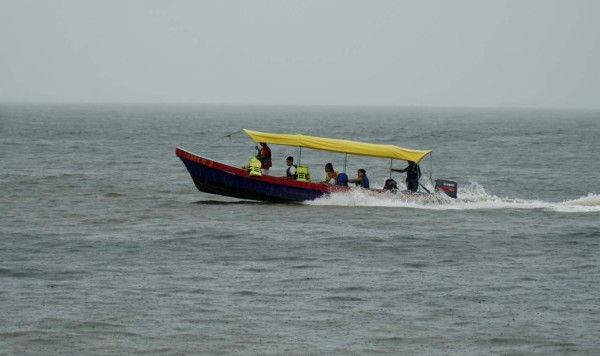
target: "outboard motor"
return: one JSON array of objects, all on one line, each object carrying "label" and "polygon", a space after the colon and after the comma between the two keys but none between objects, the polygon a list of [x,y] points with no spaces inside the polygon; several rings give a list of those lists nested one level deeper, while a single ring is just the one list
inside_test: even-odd
[{"label": "outboard motor", "polygon": [[397,184],[397,182],[393,179],[390,178],[385,181],[384,188],[385,191],[389,191],[393,193],[396,193],[398,189]]},{"label": "outboard motor", "polygon": [[443,179],[437,179],[435,182],[435,191],[438,192],[440,191],[445,193],[447,195],[452,198],[457,198],[457,182]]}]

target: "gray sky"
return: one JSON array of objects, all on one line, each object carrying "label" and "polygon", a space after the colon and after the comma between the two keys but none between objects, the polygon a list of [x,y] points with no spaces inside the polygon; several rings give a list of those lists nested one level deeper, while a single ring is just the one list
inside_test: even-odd
[{"label": "gray sky", "polygon": [[133,102],[264,104],[539,107],[600,108],[600,1],[590,0],[437,1],[265,0],[222,1],[102,0],[0,0],[0,101]]}]

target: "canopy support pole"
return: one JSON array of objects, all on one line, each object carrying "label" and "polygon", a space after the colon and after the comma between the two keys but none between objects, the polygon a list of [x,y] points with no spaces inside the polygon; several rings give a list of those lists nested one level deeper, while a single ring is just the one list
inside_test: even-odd
[{"label": "canopy support pole", "polygon": [[392,171],[393,161],[394,160],[390,159],[390,175],[389,177],[391,180],[392,176]]},{"label": "canopy support pole", "polygon": [[301,162],[301,158],[302,148],[301,146],[298,146],[298,161],[297,165],[300,166]]},{"label": "canopy support pole", "polygon": [[431,152],[430,155],[430,173],[429,177],[430,183],[434,188],[435,186],[432,176],[433,172],[433,152]]},{"label": "canopy support pole", "polygon": [[346,173],[347,159],[347,153],[345,153],[344,160],[344,168],[343,172]]}]

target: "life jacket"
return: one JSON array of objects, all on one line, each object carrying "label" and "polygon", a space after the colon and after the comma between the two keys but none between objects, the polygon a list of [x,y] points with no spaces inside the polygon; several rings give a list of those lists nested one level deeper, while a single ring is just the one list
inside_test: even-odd
[{"label": "life jacket", "polygon": [[408,169],[406,170],[407,176],[407,181],[417,181],[421,176],[421,172],[420,168],[418,164],[413,164],[415,165],[407,167]]},{"label": "life jacket", "polygon": [[309,171],[307,166],[298,166],[296,172],[296,180],[299,181],[310,182],[310,176]]},{"label": "life jacket", "polygon": [[261,167],[261,161],[256,158],[257,157],[252,157],[247,166],[248,171],[250,176],[262,176]]},{"label": "life jacket", "polygon": [[369,189],[370,187],[369,180],[367,176],[365,175],[364,174],[362,181],[363,182],[359,185],[366,189]]},{"label": "life jacket", "polygon": [[263,155],[263,151],[267,150],[268,154],[267,156],[263,157],[260,161],[263,169],[268,169],[272,166],[271,153],[269,148],[267,147],[262,147],[259,151],[258,156],[262,156]]},{"label": "life jacket", "polygon": [[[292,177],[296,178],[297,174],[297,169],[298,167],[295,165],[291,165],[293,166],[289,166],[286,171],[286,176],[288,177]],[[296,168],[296,173],[292,174],[290,172],[291,167],[292,167]]]},{"label": "life jacket", "polygon": [[342,186],[348,186],[348,177],[346,173],[339,173],[337,176],[337,185]]},{"label": "life jacket", "polygon": [[[326,172],[325,175],[325,182],[329,182],[333,177],[335,180],[337,185],[338,175],[338,171],[333,171],[335,172]],[[330,175],[331,173],[331,177]]]}]

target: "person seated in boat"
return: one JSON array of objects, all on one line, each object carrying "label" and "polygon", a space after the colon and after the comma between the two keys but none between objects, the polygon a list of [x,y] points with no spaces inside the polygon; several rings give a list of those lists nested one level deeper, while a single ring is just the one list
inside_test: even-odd
[{"label": "person seated in boat", "polygon": [[406,182],[407,186],[407,190],[411,192],[417,192],[419,185],[419,180],[421,176],[421,171],[419,166],[416,162],[412,161],[408,161],[408,166],[403,169],[391,169],[391,171],[403,173],[405,172],[407,175]]},{"label": "person seated in boat", "polygon": [[337,183],[337,178],[338,172],[333,169],[332,163],[327,163],[325,166],[325,180],[320,182],[321,183],[332,185],[336,185]]},{"label": "person seated in boat", "polygon": [[370,189],[369,181],[368,177],[367,177],[365,169],[358,169],[357,174],[357,178],[349,179],[348,182],[351,183],[355,183],[356,188],[357,187],[361,187],[366,189]]},{"label": "person seated in boat", "polygon": [[256,148],[257,152],[258,151],[256,158],[261,161],[261,168],[262,174],[267,174],[269,173],[269,169],[272,165],[271,156],[271,151],[267,144],[268,143],[262,142],[260,143],[261,147],[260,149],[257,145]]},{"label": "person seated in boat", "polygon": [[287,168],[286,171],[286,176],[282,177],[283,178],[292,179],[296,179],[297,177],[296,171],[297,167],[297,166],[293,164],[294,160],[293,156],[288,156],[286,159]]}]

